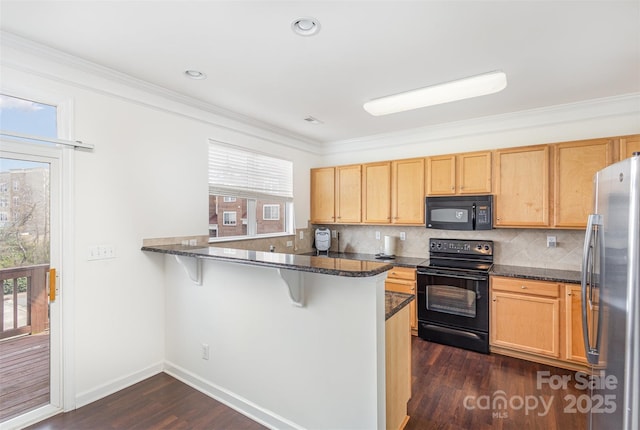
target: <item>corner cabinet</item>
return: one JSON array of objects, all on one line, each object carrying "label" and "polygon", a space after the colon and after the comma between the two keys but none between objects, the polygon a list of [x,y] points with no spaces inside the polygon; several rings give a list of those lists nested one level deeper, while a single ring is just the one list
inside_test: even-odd
[{"label": "corner cabinet", "polygon": [[554,220],[553,227],[566,228],[585,228],[587,219],[593,208],[593,177],[595,173],[613,163],[613,139],[596,139],[594,140],[560,143],[554,145],[554,200],[553,204]]},{"label": "corner cabinet", "polygon": [[495,193],[494,210],[495,214],[494,225],[498,227],[549,227],[549,201],[550,149],[548,145],[534,146],[504,149],[495,151],[494,175],[495,179],[494,186]]},{"label": "corner cabinet", "polygon": [[619,138],[620,154],[618,159],[621,161],[632,156],[634,152],[640,152],[640,135],[633,135]]},{"label": "corner cabinet", "polygon": [[482,194],[491,193],[492,189],[491,173],[492,169],[491,158],[491,152],[475,152],[455,155],[440,156],[427,158],[427,195]]}]

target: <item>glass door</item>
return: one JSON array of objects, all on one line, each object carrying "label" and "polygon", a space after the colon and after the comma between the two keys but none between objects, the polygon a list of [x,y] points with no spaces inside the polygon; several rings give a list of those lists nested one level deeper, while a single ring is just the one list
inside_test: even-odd
[{"label": "glass door", "polygon": [[[61,169],[62,149],[55,145],[32,140],[2,137],[0,144],[0,282],[3,300],[0,309],[0,379],[2,386],[0,393],[0,428],[4,425],[21,427],[21,423],[39,416],[46,416],[59,411],[62,403],[61,388],[61,302],[57,287],[59,278],[55,269],[60,269],[61,247]],[[1,130],[45,137],[55,137],[57,117],[55,106],[45,105],[0,94]]]}]

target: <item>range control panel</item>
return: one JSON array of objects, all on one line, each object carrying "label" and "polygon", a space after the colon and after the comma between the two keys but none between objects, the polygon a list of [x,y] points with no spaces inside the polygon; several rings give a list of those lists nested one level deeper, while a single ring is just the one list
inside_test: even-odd
[{"label": "range control panel", "polygon": [[493,255],[493,241],[450,239],[437,239],[431,238],[429,241],[429,248],[431,253],[444,253],[457,254],[480,255]]}]

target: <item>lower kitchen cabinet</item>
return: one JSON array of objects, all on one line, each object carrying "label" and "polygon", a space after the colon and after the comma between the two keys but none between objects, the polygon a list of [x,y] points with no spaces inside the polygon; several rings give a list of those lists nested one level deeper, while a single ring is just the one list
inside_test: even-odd
[{"label": "lower kitchen cabinet", "polygon": [[[588,366],[585,354],[582,325],[581,285],[497,276],[491,276],[490,335],[491,352],[502,354],[563,368],[574,370],[587,370]],[[593,309],[588,311],[589,327],[594,327],[598,317],[597,297],[594,297],[596,304]],[[592,328],[590,333],[595,333],[595,328]]]},{"label": "lower kitchen cabinet", "polygon": [[411,397],[411,334],[409,328],[410,309],[406,306],[385,322],[385,333],[386,337],[385,348],[386,372],[386,429],[393,430],[399,430],[404,428],[409,418],[407,414],[407,404]]},{"label": "lower kitchen cabinet", "polygon": [[560,284],[512,278],[492,277],[490,345],[497,346],[547,356],[554,358],[560,358]]},{"label": "lower kitchen cabinet", "polygon": [[[388,272],[387,278],[385,282],[385,289],[389,291],[404,293],[414,295],[416,294],[416,270],[412,268],[402,267],[397,266]],[[414,300],[409,304],[410,316],[410,324],[411,330],[414,335],[417,335],[417,323],[416,300]]]}]

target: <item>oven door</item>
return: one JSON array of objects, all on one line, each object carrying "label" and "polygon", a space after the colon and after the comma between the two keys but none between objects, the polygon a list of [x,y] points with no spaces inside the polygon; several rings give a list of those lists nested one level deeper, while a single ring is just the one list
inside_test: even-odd
[{"label": "oven door", "polygon": [[489,320],[488,315],[489,310],[488,301],[488,275],[475,273],[473,274],[454,271],[445,271],[438,269],[419,269],[417,275],[417,285],[418,319],[423,322],[467,329],[488,333]]}]

